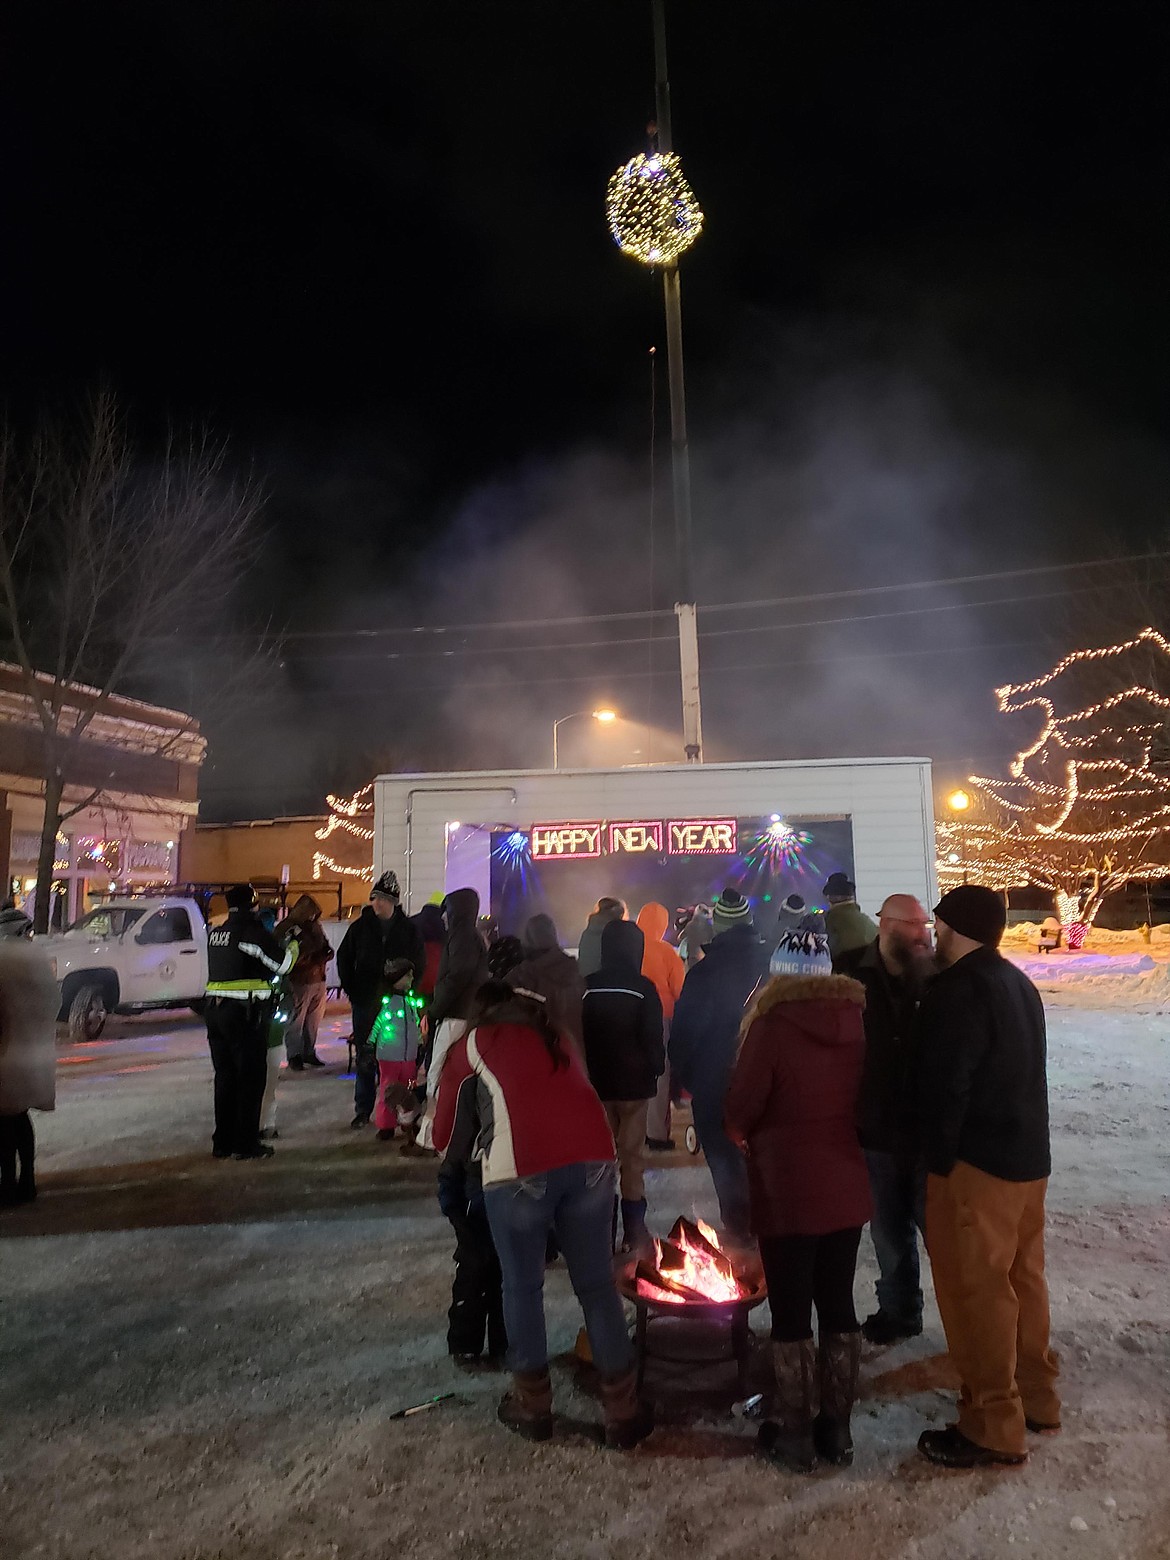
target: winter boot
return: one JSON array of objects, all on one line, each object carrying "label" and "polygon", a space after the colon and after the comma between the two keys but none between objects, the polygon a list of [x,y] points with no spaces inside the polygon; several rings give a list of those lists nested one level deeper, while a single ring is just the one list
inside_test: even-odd
[{"label": "winter boot", "polygon": [[850,1426],[851,1411],[855,1397],[861,1348],[861,1333],[857,1331],[840,1334],[822,1334],[819,1341],[818,1366],[820,1410],[813,1427],[813,1438],[817,1454],[824,1461],[837,1466],[849,1466],[853,1460],[853,1445]]},{"label": "winter boot", "polygon": [[656,1425],[652,1405],[639,1399],[637,1391],[637,1368],[631,1365],[628,1369],[615,1375],[601,1375],[600,1382],[604,1421],[605,1445],[611,1449],[629,1450],[650,1435]]},{"label": "winter boot", "polygon": [[812,1337],[800,1340],[779,1342],[773,1339],[771,1347],[775,1385],[773,1404],[774,1418],[761,1425],[757,1439],[759,1451],[771,1461],[794,1471],[807,1473],[815,1470],[816,1456],[813,1438],[813,1407],[816,1358]]},{"label": "winter boot", "polygon": [[513,1372],[512,1386],[501,1400],[497,1413],[498,1420],[509,1429],[529,1440],[544,1441],[550,1438],[553,1430],[551,1381],[548,1368],[534,1372]]},{"label": "winter boot", "polygon": [[620,1204],[623,1235],[623,1249],[640,1257],[650,1255],[651,1239],[646,1227],[645,1220],[647,1205],[646,1198],[635,1201],[622,1199]]}]

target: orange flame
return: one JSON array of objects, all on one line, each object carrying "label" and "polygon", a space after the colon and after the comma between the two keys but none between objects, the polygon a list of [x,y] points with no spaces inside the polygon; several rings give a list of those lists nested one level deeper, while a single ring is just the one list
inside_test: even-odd
[{"label": "orange flame", "polygon": [[[639,1278],[637,1288],[641,1297],[661,1303],[685,1304],[690,1296],[675,1292],[668,1286],[672,1280],[692,1295],[697,1294],[714,1303],[727,1303],[742,1299],[744,1290],[737,1280],[722,1269],[709,1252],[689,1239],[684,1228],[676,1244],[685,1257],[682,1269],[671,1267],[668,1279],[663,1266],[663,1252],[661,1242],[654,1239],[655,1266],[664,1279],[663,1284],[655,1284],[644,1278]],[[696,1220],[696,1226],[703,1237],[716,1251],[723,1252],[717,1232],[702,1220]]]}]

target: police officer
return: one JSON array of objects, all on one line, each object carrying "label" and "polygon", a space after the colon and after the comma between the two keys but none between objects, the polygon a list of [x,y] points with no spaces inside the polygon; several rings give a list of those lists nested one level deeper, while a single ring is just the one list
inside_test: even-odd
[{"label": "police officer", "polygon": [[230,911],[224,924],[209,929],[205,1019],[214,1071],[214,1158],[245,1160],[272,1157],[274,1150],[259,1140],[260,1115],[267,1074],[267,1036],[274,1000],[274,980],[292,968],[298,952],[295,940],[284,947],[263,924],[256,910],[256,895],[250,883],[231,887],[225,896]]}]

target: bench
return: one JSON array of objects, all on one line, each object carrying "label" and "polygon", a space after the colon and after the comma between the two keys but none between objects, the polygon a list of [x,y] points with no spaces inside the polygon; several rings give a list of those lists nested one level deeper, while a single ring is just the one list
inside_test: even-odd
[{"label": "bench", "polygon": [[1041,929],[1037,946],[1037,953],[1054,951],[1061,946],[1063,928]]}]

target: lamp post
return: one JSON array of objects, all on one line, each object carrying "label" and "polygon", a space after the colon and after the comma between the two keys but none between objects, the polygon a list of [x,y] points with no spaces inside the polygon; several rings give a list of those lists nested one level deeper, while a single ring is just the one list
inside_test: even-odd
[{"label": "lamp post", "polygon": [[553,724],[553,769],[559,768],[559,727],[568,721],[579,718],[591,718],[602,724],[612,724],[618,717],[614,710],[607,708],[575,712],[555,720]]},{"label": "lamp post", "polygon": [[971,799],[968,793],[961,789],[956,789],[947,798],[947,806],[955,817],[958,829],[960,849],[960,866],[964,886],[967,882],[967,865],[965,827],[965,816],[970,807]]},{"label": "lamp post", "polygon": [[699,235],[704,219],[673,152],[669,82],[667,68],[664,0],[652,0],[656,77],[656,120],[652,128],[652,152],[633,159],[612,177],[607,195],[607,213],[612,233],[623,252],[662,272],[667,342],[671,419],[673,495],[676,549],[676,617],[678,622],[685,755],[688,762],[702,762],[702,735],[697,618],[691,554],[691,500],[678,259]]}]

